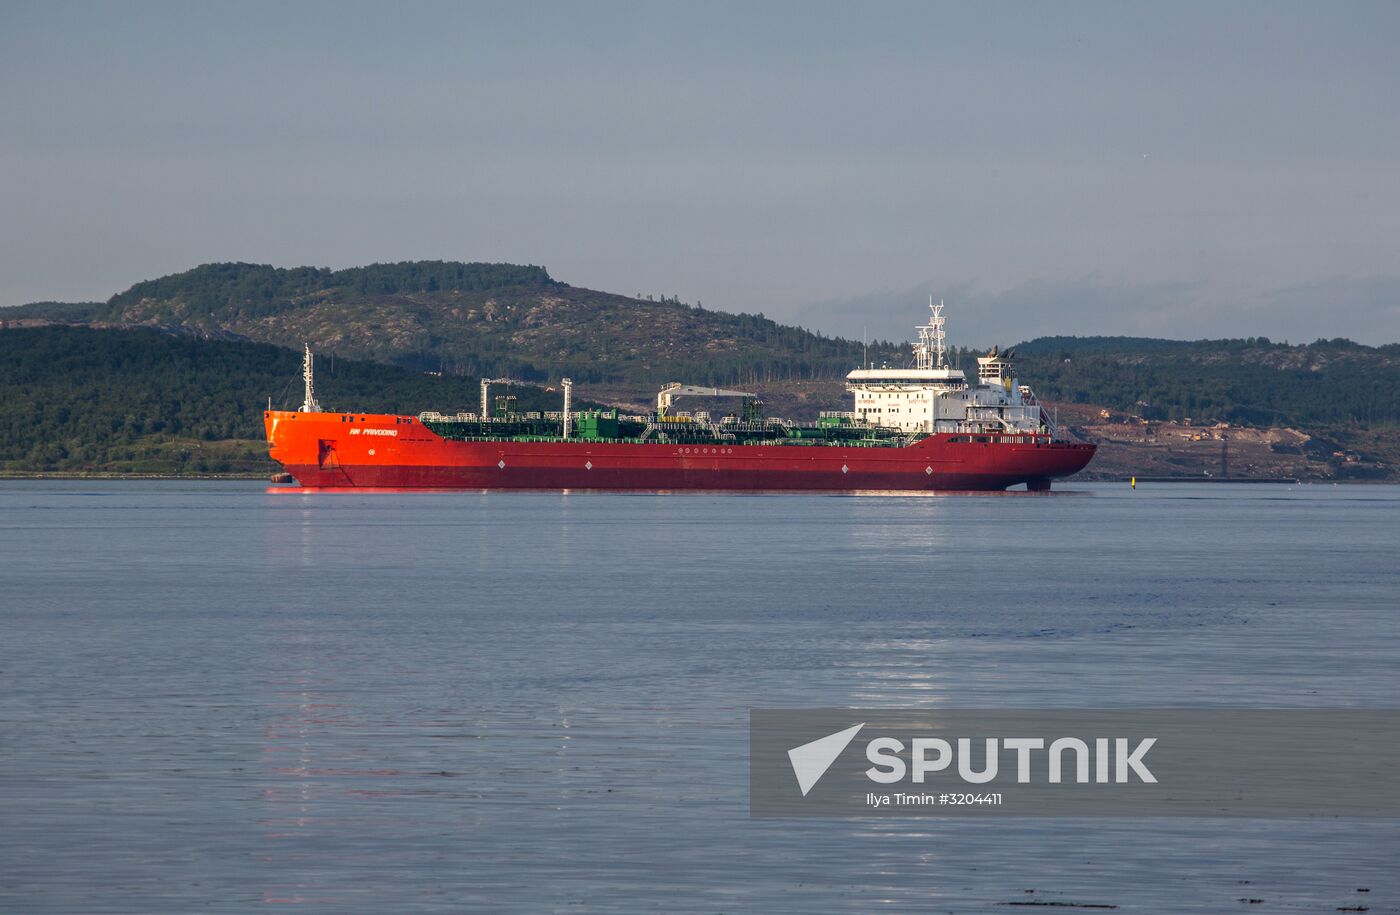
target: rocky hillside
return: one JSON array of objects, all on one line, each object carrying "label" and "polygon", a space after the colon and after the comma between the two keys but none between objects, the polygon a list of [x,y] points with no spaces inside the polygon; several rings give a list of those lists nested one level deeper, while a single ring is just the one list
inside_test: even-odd
[{"label": "rocky hillside", "polygon": [[[283,269],[253,264],[216,264],[142,283],[116,295],[101,308],[74,310],[75,319],[117,326],[155,326],[295,347],[306,341],[322,352],[465,376],[508,376],[541,381],[568,375],[583,383],[638,384],[649,389],[678,377],[694,383],[725,384],[843,376],[861,357],[861,344],[778,324],[762,316],[709,311],[671,299],[656,301],[579,288],[552,279],[543,267],[472,263],[414,262],[333,271],[315,268]],[[904,349],[877,343],[871,357],[900,360]],[[34,310],[35,316],[62,319],[61,306]]]}]

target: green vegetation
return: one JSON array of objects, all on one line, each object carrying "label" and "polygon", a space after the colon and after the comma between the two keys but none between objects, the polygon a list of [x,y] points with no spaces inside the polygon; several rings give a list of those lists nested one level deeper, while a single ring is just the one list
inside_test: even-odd
[{"label": "green vegetation", "polygon": [[0,308],[0,321],[9,320],[36,319],[71,322],[85,322],[106,311],[106,304],[97,302],[77,303],[47,302],[38,302],[12,307]]},{"label": "green vegetation", "polygon": [[[282,269],[252,264],[214,264],[137,285],[111,299],[99,317],[109,323],[192,328],[212,335],[230,335],[295,348],[308,341],[317,351],[463,376],[506,376],[541,381],[567,375],[582,383],[658,385],[674,378],[719,385],[841,377],[862,358],[862,344],[779,324],[759,314],[733,314],[692,307],[674,296],[642,299],[578,288],[552,280],[543,268],[496,264],[421,262],[381,265],[334,272],[315,268]],[[878,341],[868,349],[871,360],[904,364],[909,348]]]},{"label": "green vegetation", "polygon": [[387,296],[445,291],[470,291],[517,286],[547,287],[553,283],[544,267],[497,264],[430,261],[372,265],[338,271],[309,267],[287,269],[243,263],[207,264],[186,272],[139,283],[109,300],[106,318],[118,320],[125,316],[125,308],[149,301],[172,303],[172,316],[183,318],[201,317],[248,318],[262,317],[294,308],[305,298],[336,292],[358,296]]},{"label": "green vegetation", "polygon": [[[0,330],[0,471],[90,471],[165,473],[272,472],[276,467],[267,459],[261,415],[270,396],[278,408],[294,408],[301,400],[300,354],[274,346],[172,335],[150,331],[49,327]],[[367,412],[474,411],[479,395],[474,380],[432,377],[391,366],[340,359],[318,360],[317,396],[330,409],[341,407]],[[521,409],[559,409],[558,395],[532,388],[515,388]]]},{"label": "green vegetation", "polygon": [[1020,373],[1046,399],[1102,405],[1151,419],[1218,421],[1261,426],[1280,425],[1309,430],[1351,425],[1367,427],[1400,425],[1400,344],[1373,348],[1340,338],[1302,346],[1274,343],[1266,338],[1186,342],[1135,338],[1039,338],[1016,348]]}]

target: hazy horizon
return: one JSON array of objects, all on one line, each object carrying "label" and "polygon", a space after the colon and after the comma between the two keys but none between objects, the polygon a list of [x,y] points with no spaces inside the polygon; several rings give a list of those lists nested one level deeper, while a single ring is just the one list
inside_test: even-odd
[{"label": "hazy horizon", "polygon": [[1310,4],[841,5],[523,4],[136,4],[8,3],[0,12],[0,112],[4,115],[0,303],[103,300],[139,281],[222,260],[340,268],[374,262],[432,259],[540,263],[567,283],[624,294],[675,295],[715,310],[756,312],[832,334],[908,339],[930,293],[947,300],[950,340],[971,345],[1054,334],[1311,339],[1344,336],[1371,344],[1400,341],[1400,121],[1394,114],[1400,68],[1392,49],[1400,8],[1388,3]]}]

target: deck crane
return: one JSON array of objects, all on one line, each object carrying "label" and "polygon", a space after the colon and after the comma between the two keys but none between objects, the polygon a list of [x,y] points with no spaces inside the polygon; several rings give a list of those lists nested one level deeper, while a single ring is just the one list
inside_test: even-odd
[{"label": "deck crane", "polygon": [[[546,391],[553,391],[554,387],[548,383],[507,378],[487,378],[483,377],[480,381],[480,416],[482,421],[486,421],[490,417],[488,401],[489,386],[493,384],[518,385],[541,388]],[[564,379],[562,383],[565,389],[565,401],[567,409],[572,383],[570,379]]]},{"label": "deck crane", "polygon": [[744,398],[753,399],[757,396],[749,392],[711,387],[688,385],[677,382],[671,382],[658,393],[657,399],[658,417],[668,416],[673,402],[677,398],[683,396],[693,396],[731,398]]}]

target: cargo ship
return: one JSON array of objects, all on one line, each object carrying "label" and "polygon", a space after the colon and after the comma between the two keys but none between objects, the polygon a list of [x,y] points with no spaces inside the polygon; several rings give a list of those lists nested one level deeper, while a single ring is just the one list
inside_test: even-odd
[{"label": "cargo ship", "polygon": [[[626,415],[617,409],[573,409],[571,379],[561,379],[562,405],[558,412],[520,412],[509,394],[490,400],[490,388],[509,379],[483,379],[477,413],[401,415],[325,410],[314,392],[314,357],[308,345],[303,356],[304,401],[299,411],[266,410],[265,425],[271,456],[303,487],[316,488],[547,489],[893,491],[992,491],[1023,485],[1030,491],[1048,491],[1052,480],[1075,474],[1090,462],[1096,446],[1065,439],[1030,387],[1017,380],[1013,351],[993,349],[978,359],[976,379],[947,364],[943,304],[930,301],[931,317],[919,330],[910,365],[898,368],[864,366],[849,373],[845,385],[853,398],[852,411],[825,411],[812,423],[766,417],[761,399],[749,392],[672,382],[659,392],[654,413]],[[705,398],[738,405],[723,417],[675,408],[681,398]]]}]

